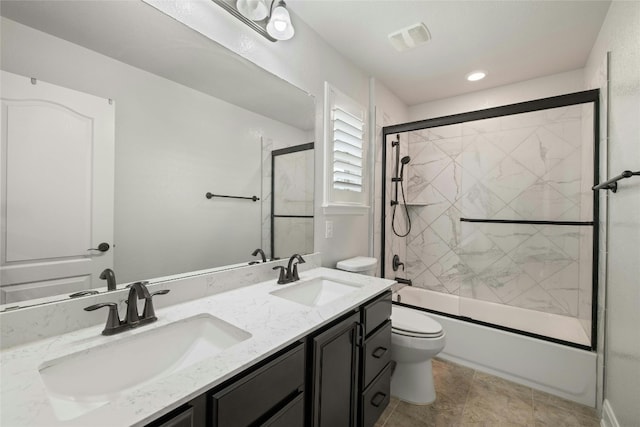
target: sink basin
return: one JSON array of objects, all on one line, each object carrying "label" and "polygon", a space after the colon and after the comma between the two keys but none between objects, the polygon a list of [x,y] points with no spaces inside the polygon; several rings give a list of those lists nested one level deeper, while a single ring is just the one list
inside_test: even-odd
[{"label": "sink basin", "polygon": [[364,286],[359,284],[344,282],[320,277],[288,286],[288,287],[271,292],[272,295],[305,305],[310,306],[321,306],[329,303],[358,290]]},{"label": "sink basin", "polygon": [[40,374],[57,417],[62,420],[72,419],[107,403],[125,392],[141,385],[176,372],[205,359],[251,337],[250,333],[211,315],[203,314],[172,323],[109,343],[43,363],[39,369]]}]

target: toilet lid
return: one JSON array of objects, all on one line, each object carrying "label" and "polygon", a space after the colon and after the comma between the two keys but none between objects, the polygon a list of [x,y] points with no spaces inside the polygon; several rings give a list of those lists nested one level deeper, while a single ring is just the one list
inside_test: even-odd
[{"label": "toilet lid", "polygon": [[404,307],[393,305],[391,318],[392,320],[392,330],[395,330],[399,334],[426,338],[439,336],[443,334],[442,326],[436,321],[427,315],[419,311]]}]

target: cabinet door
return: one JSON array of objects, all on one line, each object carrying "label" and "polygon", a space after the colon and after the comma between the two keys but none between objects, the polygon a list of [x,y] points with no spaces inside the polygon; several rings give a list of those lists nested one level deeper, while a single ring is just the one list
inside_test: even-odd
[{"label": "cabinet door", "polygon": [[313,375],[312,420],[311,425],[318,427],[355,426],[357,409],[356,405],[358,376],[358,331],[359,327],[358,314],[355,314],[313,338]]}]

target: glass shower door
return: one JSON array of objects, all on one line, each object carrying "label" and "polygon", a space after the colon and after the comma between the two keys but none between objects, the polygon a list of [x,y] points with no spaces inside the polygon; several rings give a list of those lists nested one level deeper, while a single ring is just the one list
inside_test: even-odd
[{"label": "glass shower door", "polygon": [[455,205],[461,215],[457,270],[467,272],[460,277],[459,306],[460,316],[538,336],[586,347],[591,347],[591,336],[593,277],[593,213],[594,149],[593,104],[589,103],[542,110],[462,123],[462,151],[455,161],[460,168],[461,184]]}]

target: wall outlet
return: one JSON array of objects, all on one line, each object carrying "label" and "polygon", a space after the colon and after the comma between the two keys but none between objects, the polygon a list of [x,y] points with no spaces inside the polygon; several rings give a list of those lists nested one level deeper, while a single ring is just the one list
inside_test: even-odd
[{"label": "wall outlet", "polygon": [[325,238],[332,238],[333,236],[333,221],[327,221],[329,220],[325,221]]}]

